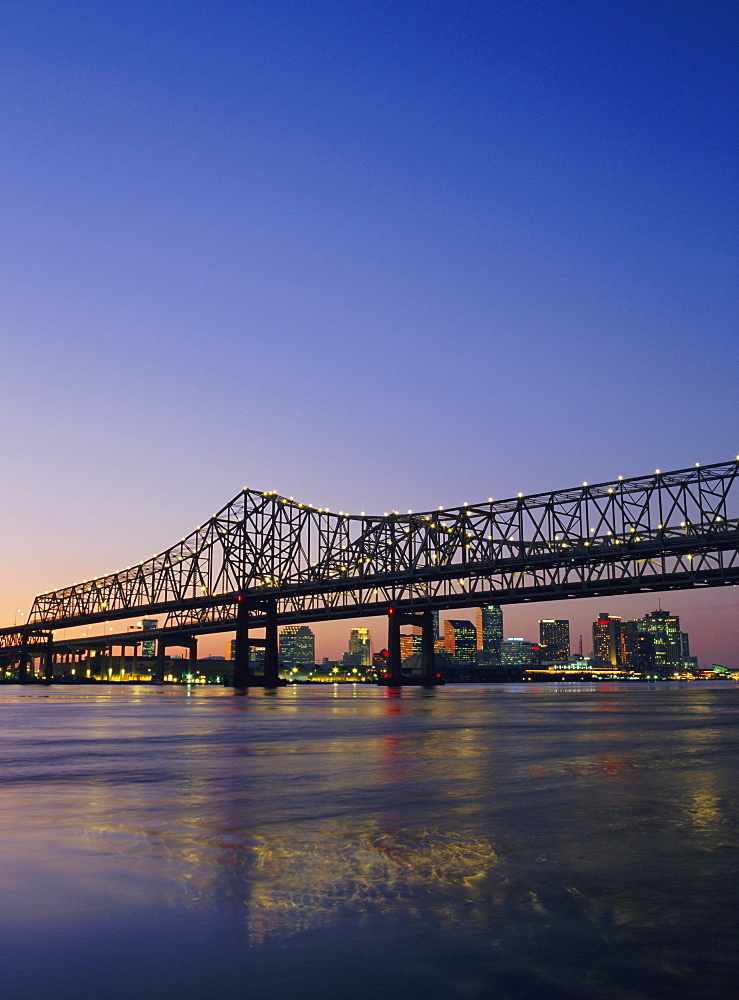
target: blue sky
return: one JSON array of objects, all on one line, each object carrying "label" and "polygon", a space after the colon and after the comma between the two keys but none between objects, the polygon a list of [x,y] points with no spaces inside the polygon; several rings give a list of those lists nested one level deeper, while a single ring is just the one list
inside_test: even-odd
[{"label": "blue sky", "polygon": [[[342,510],[420,509],[730,459],[737,453],[736,188],[737,8],[730,3],[339,2],[6,2],[0,11],[0,337],[0,448],[4,471],[0,605],[4,622],[40,592],[119,568],[169,546],[247,484]],[[735,591],[680,596],[704,620],[706,603],[737,610]],[[727,623],[723,645],[706,646],[706,657],[736,655]]]}]

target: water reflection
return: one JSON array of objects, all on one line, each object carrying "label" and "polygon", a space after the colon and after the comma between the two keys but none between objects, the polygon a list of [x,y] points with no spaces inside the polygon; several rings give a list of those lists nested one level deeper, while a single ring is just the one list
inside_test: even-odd
[{"label": "water reflection", "polygon": [[[603,689],[456,689],[452,685],[428,698],[420,691],[281,691],[274,697],[141,691],[0,695],[0,786],[5,810],[0,862],[8,871],[0,931],[10,941],[21,926],[28,928],[14,948],[30,938],[58,939],[72,926],[106,949],[102,928],[131,926],[135,947],[156,967],[162,942],[173,942],[185,918],[212,936],[211,959],[235,970],[246,954],[263,955],[265,997],[287,954],[300,954],[306,971],[283,995],[311,996],[309,979],[328,950],[350,965],[361,954],[377,996],[401,995],[397,970],[389,980],[383,951],[410,942],[401,962],[424,997],[612,996],[629,1000],[649,995],[692,996],[699,980],[704,995],[729,998],[731,954],[716,929],[734,920],[739,806],[735,785],[738,689],[653,692]],[[156,945],[142,928],[157,925]]]}]

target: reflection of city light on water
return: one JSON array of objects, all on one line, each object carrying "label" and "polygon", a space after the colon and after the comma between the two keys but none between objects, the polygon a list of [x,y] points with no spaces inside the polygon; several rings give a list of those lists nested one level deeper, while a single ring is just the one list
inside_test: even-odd
[{"label": "reflection of city light on water", "polygon": [[[374,829],[357,835],[341,830],[322,829],[312,842],[297,844],[284,837],[258,836],[241,843],[231,829],[222,840],[205,830],[203,838],[159,832],[155,835],[161,849],[173,867],[189,901],[200,905],[204,901],[242,905],[246,932],[252,944],[260,944],[268,938],[289,936],[322,925],[347,912],[357,915],[378,912],[412,915],[417,909],[432,910],[440,922],[455,922],[463,915],[469,920],[469,903],[489,898],[489,879],[501,880],[498,855],[488,839],[432,829],[418,831]],[[124,849],[118,830],[96,831],[115,850]],[[142,834],[126,840],[133,846]]]}]

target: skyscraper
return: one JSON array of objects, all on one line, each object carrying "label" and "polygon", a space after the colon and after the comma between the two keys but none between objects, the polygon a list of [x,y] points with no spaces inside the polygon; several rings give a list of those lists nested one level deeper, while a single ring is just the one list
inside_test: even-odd
[{"label": "skyscraper", "polygon": [[439,611],[432,611],[433,632],[434,640],[437,640],[443,638],[442,634],[440,630]]},{"label": "skyscraper", "polygon": [[496,664],[500,663],[501,644],[503,640],[503,615],[500,606],[493,604],[487,604],[477,608],[476,613],[476,642],[477,650],[484,654],[479,658],[485,662]]},{"label": "skyscraper", "polygon": [[349,650],[350,662],[357,666],[369,666],[371,663],[371,645],[369,629],[365,628],[355,628],[350,631],[349,646]]},{"label": "skyscraper", "polygon": [[401,660],[405,660],[409,657],[421,653],[421,648],[422,638],[420,633],[408,633],[400,635],[400,650]]},{"label": "skyscraper", "polygon": [[568,620],[539,620],[540,644],[540,661],[567,661],[570,657],[570,632]]},{"label": "skyscraper", "polygon": [[313,631],[307,626],[288,625],[282,628],[279,638],[279,656],[282,663],[303,664],[315,664],[315,637]]},{"label": "skyscraper", "polygon": [[680,617],[670,615],[668,611],[656,610],[638,621],[639,631],[651,636],[653,642],[655,666],[656,672],[664,676],[668,676],[683,669],[683,647],[684,643],[680,629]]},{"label": "skyscraper", "polygon": [[454,663],[475,663],[477,648],[477,630],[470,620],[453,620],[449,619],[444,622],[444,639],[445,651]]},{"label": "skyscraper", "polygon": [[632,621],[622,622],[621,628],[623,647],[623,662],[628,669],[649,676],[655,673],[654,647],[652,637],[641,630],[641,621]]},{"label": "skyscraper", "polygon": [[606,613],[600,613],[597,621],[593,623],[592,629],[593,633],[593,658],[604,664],[615,666],[623,664],[623,647],[621,627],[621,617],[611,616]]}]

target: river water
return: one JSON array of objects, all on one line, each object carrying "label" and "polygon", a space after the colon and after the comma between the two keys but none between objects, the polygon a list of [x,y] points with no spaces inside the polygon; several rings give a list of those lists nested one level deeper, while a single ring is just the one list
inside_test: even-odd
[{"label": "river water", "polygon": [[360,686],[298,687],[238,696],[228,689],[148,687],[0,688],[0,992],[5,1000],[139,1000],[150,997],[184,1000],[254,1000],[564,998],[727,998],[736,997],[737,866],[739,839],[739,685],[465,685],[397,691]]}]

